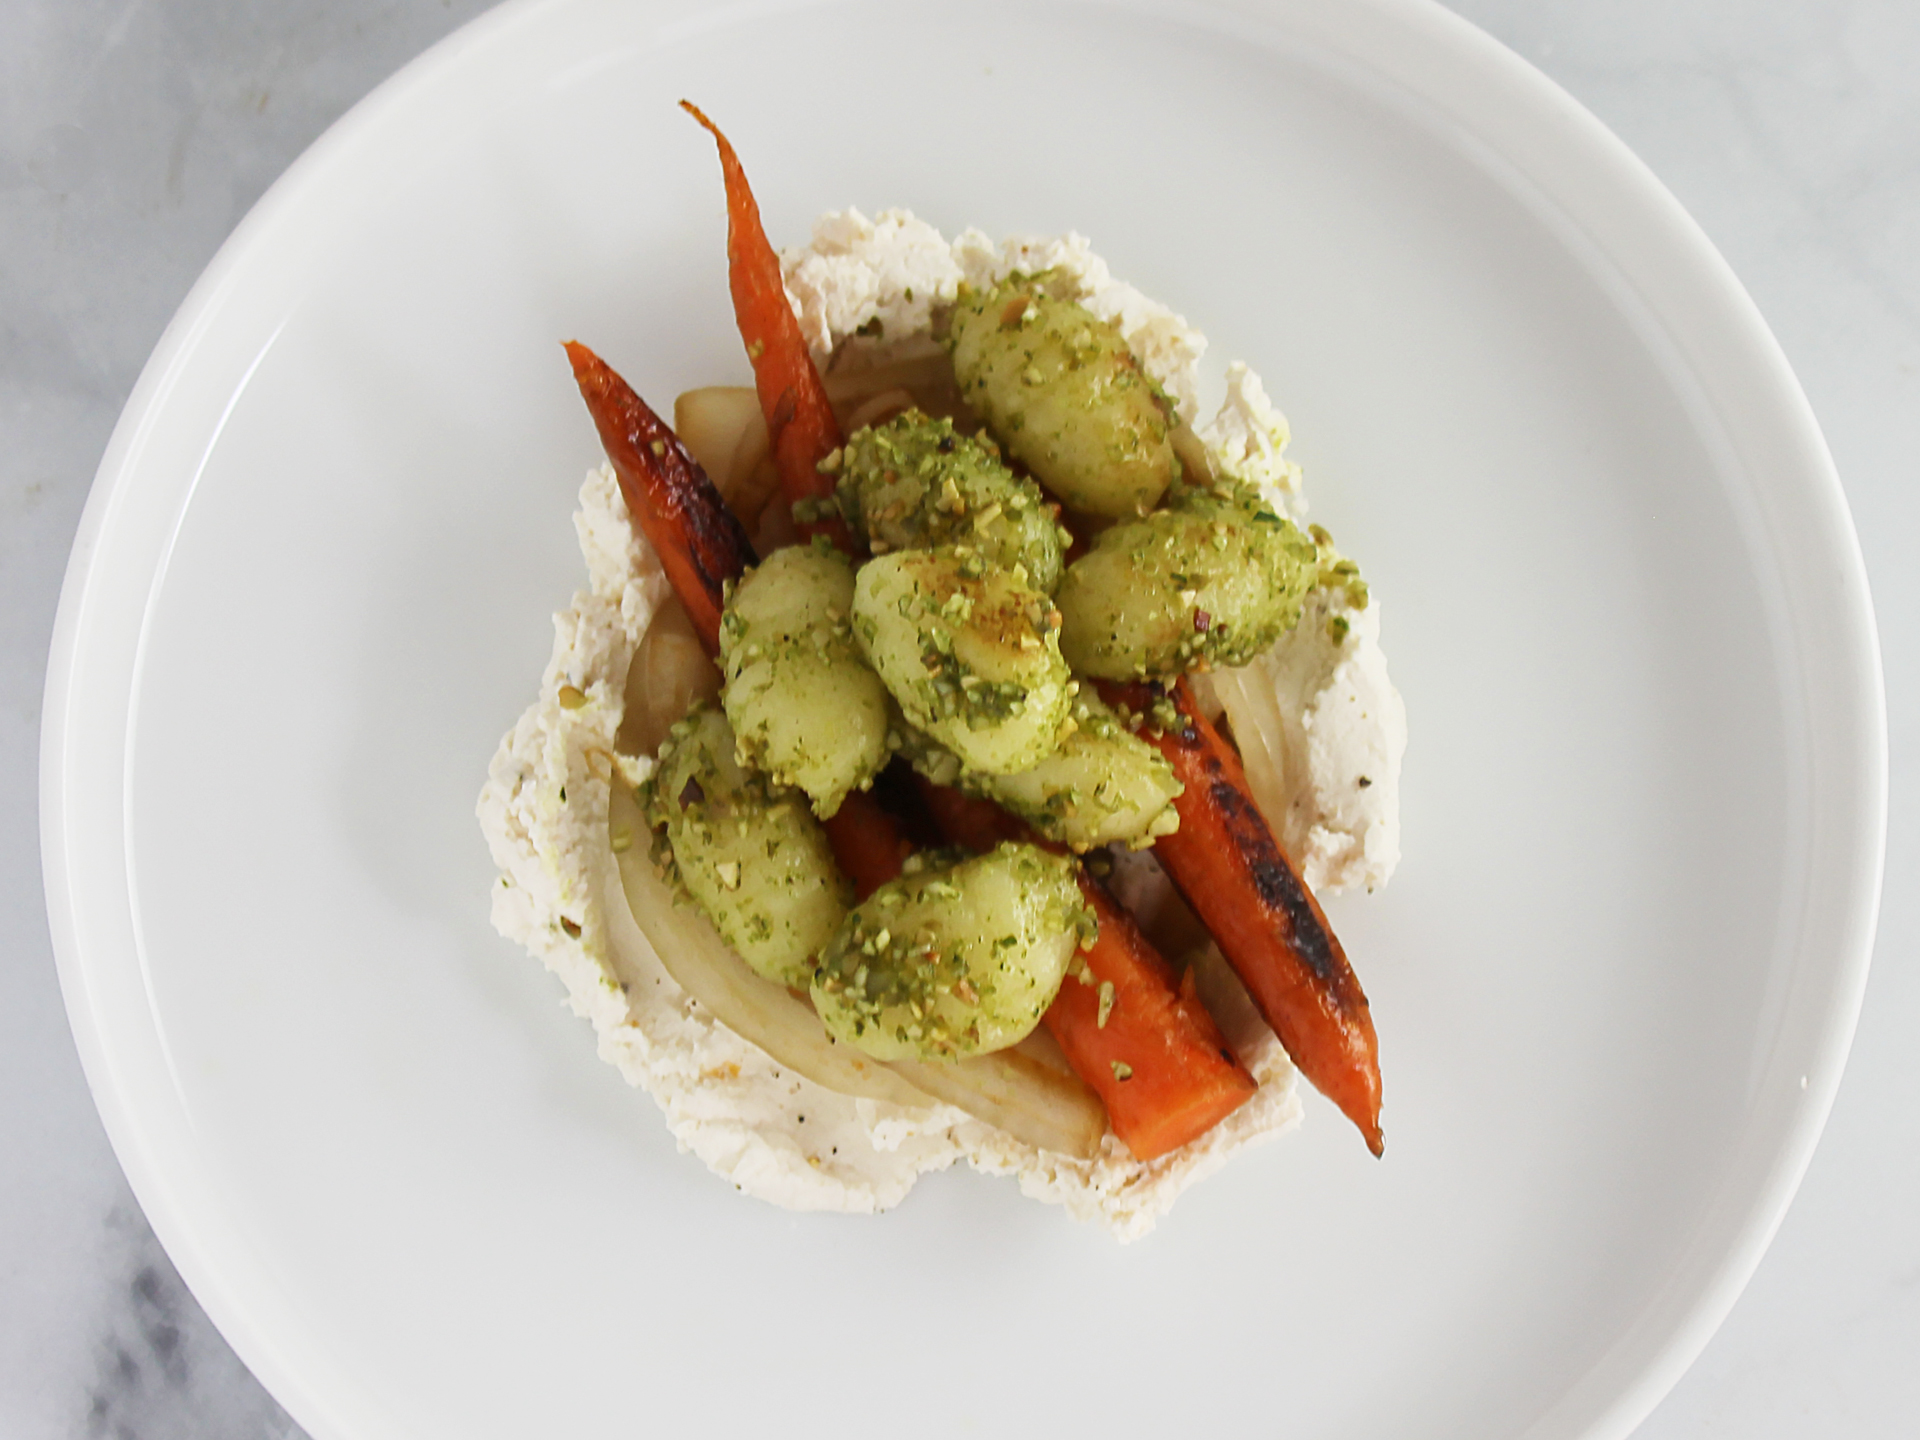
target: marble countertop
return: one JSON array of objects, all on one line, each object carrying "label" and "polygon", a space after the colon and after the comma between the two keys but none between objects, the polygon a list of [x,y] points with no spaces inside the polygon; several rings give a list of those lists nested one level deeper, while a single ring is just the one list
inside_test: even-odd
[{"label": "marble countertop", "polygon": [[[0,1433],[15,1440],[78,1436],[277,1437],[303,1434],[244,1369],[184,1288],[146,1224],[102,1134],[66,1027],[44,916],[36,822],[38,721],[45,657],[66,556],[99,455],[146,356],[192,282],[253,201],[320,132],[388,73],[487,6],[478,0],[280,0],[241,7],[204,0],[14,0],[0,8],[0,795],[0,1401]],[[1854,1050],[1828,1129],[1778,1238],[1724,1327],[1639,1433],[1651,1440],[1733,1435],[1759,1440],[1836,1435],[1865,1440],[1920,1433],[1920,1072],[1911,1039],[1920,1029],[1920,786],[1920,484],[1920,4],[1890,0],[1448,0],[1569,90],[1645,159],[1705,228],[1753,294],[1801,378],[1827,434],[1859,528],[1879,615],[1888,689],[1893,788],[1886,891],[1874,968]]]}]

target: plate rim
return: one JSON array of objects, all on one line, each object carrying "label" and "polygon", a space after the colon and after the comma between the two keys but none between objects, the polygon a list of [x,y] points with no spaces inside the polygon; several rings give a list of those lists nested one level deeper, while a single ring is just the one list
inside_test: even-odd
[{"label": "plate rim", "polygon": [[[1735,1209],[1731,1238],[1670,1304],[1649,1303],[1605,1358],[1525,1432],[1620,1440],[1641,1422],[1698,1356],[1746,1286],[1785,1215],[1829,1116],[1864,998],[1883,881],[1888,797],[1886,702],[1877,628],[1861,550],[1838,475],[1810,404],[1758,308],[1710,239],[1648,167],[1593,114],[1530,63],[1435,0],[1071,0],[1087,8],[1149,15],[1200,28],[1243,30],[1314,46],[1447,118],[1467,141],[1519,176],[1634,285],[1649,313],[1680,346],[1687,372],[1741,362],[1746,384],[1774,401],[1792,485],[1768,499],[1808,520],[1842,631],[1833,669],[1845,683],[1823,697],[1841,743],[1840,780],[1813,781],[1813,805],[1832,794],[1839,833],[1815,837],[1810,856],[1840,855],[1832,965],[1825,970],[1816,1065],[1801,1079],[1806,1101],[1772,1147],[1755,1188],[1715,1202]],[[141,459],[181,377],[192,370],[249,266],[315,191],[323,192],[402,112],[501,48],[509,33],[568,11],[608,8],[602,0],[511,0],[443,38],[372,90],[317,138],[256,202],[190,289],[147,361],[110,436],[80,519],[55,614],[41,714],[40,817],[43,882],[58,977],[82,1066],[114,1151],[151,1225],[208,1315],[271,1393],[318,1436],[401,1432],[396,1421],[369,1427],[336,1403],[353,1385],[321,1356],[284,1354],[253,1295],[216,1256],[182,1191],[192,1188],[191,1157],[157,1142],[149,1103],[130,1094],[115,1045],[132,1041],[144,1064],[172,1067],[160,1034],[130,1036],[88,967],[103,922],[81,913],[82,837],[72,824],[77,779],[100,787],[99,747],[113,741],[123,797],[145,616],[166,574],[171,527],[143,599],[130,653],[125,629],[87,649],[114,586],[98,569],[104,544],[133,525],[159,523],[139,512]],[[75,703],[113,641],[126,661],[124,705],[108,715],[82,713]],[[671,34],[678,15],[716,26],[767,6],[737,3],[709,10],[692,0],[651,0],[655,37]],[[1597,192],[1568,206],[1570,182],[1548,180],[1571,172]],[[1789,974],[1805,980],[1807,945],[1800,943]],[[175,524],[191,502],[191,481],[172,507]],[[118,843],[122,879],[132,859],[124,830]],[[1596,194],[1618,209],[1612,218],[1595,214]],[[779,9],[835,4],[837,0],[792,0]],[[217,442],[225,417],[206,438],[201,463]],[[246,388],[243,378],[226,399],[228,414]],[[1515,132],[1510,116],[1539,122]],[[1830,760],[1807,738],[1805,754]],[[1711,346],[1696,331],[1718,327]]]}]

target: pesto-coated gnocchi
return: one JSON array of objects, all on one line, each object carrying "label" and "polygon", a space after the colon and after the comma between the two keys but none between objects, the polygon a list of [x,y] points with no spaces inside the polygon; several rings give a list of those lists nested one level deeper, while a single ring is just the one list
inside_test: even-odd
[{"label": "pesto-coated gnocchi", "polygon": [[954,751],[969,768],[992,774],[1010,774],[1033,766],[1057,748],[1075,688],[1058,646],[1059,614],[1048,597],[1011,572],[994,571],[977,556],[944,551],[900,551],[868,561],[857,574],[853,606],[855,638],[908,720]]},{"label": "pesto-coated gnocchi", "polygon": [[847,915],[820,958],[811,989],[816,1008],[830,1033],[880,1060],[950,1060],[981,1054],[1015,1044],[1033,1030],[1054,998],[1082,936],[1091,939],[1094,922],[1077,886],[1075,861],[1027,845],[1008,843],[988,854],[968,859],[924,854]]},{"label": "pesto-coated gnocchi", "polygon": [[669,734],[639,798],[658,839],[656,859],[670,858],[682,884],[730,946],[759,974],[782,985],[804,987],[810,980],[815,956],[834,934],[853,899],[852,888],[836,865],[827,837],[800,792],[743,769],[736,758],[736,740],[722,712],[699,704]]},{"label": "pesto-coated gnocchi", "polygon": [[1173,801],[1185,790],[1169,763],[1155,748],[1126,728],[1089,687],[1077,694],[1072,711],[1074,726],[1055,752],[1031,768],[1014,775],[984,775],[967,770],[955,755],[921,732],[906,727],[899,735],[899,751],[926,779],[996,803],[1021,818],[1041,836],[1078,852],[1118,842],[1140,849],[1179,828]]},{"label": "pesto-coated gnocchi", "polygon": [[1255,491],[1226,482],[1218,488],[1184,490],[1168,508],[1104,531],[1091,551],[1070,566],[1056,598],[1063,618],[1062,651],[1076,672],[1104,679],[1167,678],[1198,668],[1246,664],[1299,622],[1303,598],[1319,573],[1316,544],[1259,500]]},{"label": "pesto-coated gnocchi", "polygon": [[1008,470],[993,442],[956,432],[952,422],[910,410],[883,424],[862,429],[848,439],[839,461],[837,493],[845,517],[874,554],[958,545],[974,548],[994,568],[1022,565],[1032,586],[1051,595],[1060,580],[1065,539],[1052,507],[1036,484]]},{"label": "pesto-coated gnocchi", "polygon": [[1179,828],[1173,801],[1185,790],[1166,759],[1155,748],[1129,730],[1085,687],[1075,699],[1075,727],[1056,752],[1030,769],[1013,775],[982,777],[983,793],[1027,822],[1041,836],[1079,852],[1117,842],[1138,849]]},{"label": "pesto-coated gnocchi", "polygon": [[851,631],[854,569],[845,556],[823,545],[801,545],[777,551],[733,586],[720,625],[720,653],[725,676],[723,703],[745,765],[805,791],[822,819],[835,814],[848,791],[868,785],[887,759],[886,738],[890,714],[886,688],[862,658]]},{"label": "pesto-coated gnocchi", "polygon": [[1035,276],[1014,274],[988,291],[962,287],[950,317],[949,340],[955,371],[968,404],[984,417],[1010,453],[1072,509],[1107,518],[1133,517],[1152,509],[1180,471],[1171,442],[1171,406],[1142,369],[1117,328],[1074,301],[1050,293],[1051,272]]}]

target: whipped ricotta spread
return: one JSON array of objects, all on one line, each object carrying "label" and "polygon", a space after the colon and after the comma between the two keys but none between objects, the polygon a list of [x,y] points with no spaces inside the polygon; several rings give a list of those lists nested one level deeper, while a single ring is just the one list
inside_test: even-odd
[{"label": "whipped ricotta spread", "polygon": [[[874,1213],[899,1203],[920,1175],[964,1160],[981,1172],[1015,1176],[1024,1193],[1105,1225],[1124,1241],[1146,1233],[1186,1186],[1216,1169],[1242,1147],[1292,1128],[1301,1112],[1292,1065],[1215,949],[1192,957],[1202,996],[1261,1088],[1247,1104],[1188,1146],[1143,1164],[1109,1133],[1097,1155],[1083,1160],[1038,1150],[945,1104],[913,1108],[839,1094],[789,1071],[725,1027],[673,981],[629,912],[609,840],[610,786],[643,780],[651,761],[617,753],[629,666],[669,589],[657,557],[633,525],[610,466],[586,476],[575,521],[589,582],[555,618],[555,641],[537,699],[500,744],[477,810],[500,876],[493,892],[492,923],[540,958],[563,981],[572,1010],[593,1024],[602,1057],[657,1100],[678,1143],[744,1192],[792,1209]],[[1228,371],[1226,399],[1211,422],[1196,425],[1203,337],[1180,316],[1113,278],[1082,236],[993,242],[974,230],[950,242],[906,212],[887,211],[874,221],[852,210],[822,217],[809,244],[782,256],[788,292],[817,361],[837,367],[881,363],[926,343],[934,312],[964,283],[989,284],[1013,271],[1055,270],[1072,277],[1080,303],[1114,323],[1222,469],[1258,485],[1285,514],[1304,515],[1299,469],[1284,458],[1287,426],[1244,365]],[[1345,588],[1314,591],[1299,629],[1238,676],[1295,721],[1259,797],[1284,845],[1315,889],[1384,883],[1398,858],[1398,767],[1405,740],[1404,713],[1379,653],[1377,600],[1360,608]]]}]

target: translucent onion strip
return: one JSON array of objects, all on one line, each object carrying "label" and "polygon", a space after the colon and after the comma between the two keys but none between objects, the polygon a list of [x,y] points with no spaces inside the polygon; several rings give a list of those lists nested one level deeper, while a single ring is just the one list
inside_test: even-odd
[{"label": "translucent onion strip", "polygon": [[631,838],[616,855],[620,894],[606,896],[611,945],[647,945],[670,976],[726,1026],[788,1068],[830,1090],[923,1108],[932,1096],[1037,1148],[1085,1159],[1097,1152],[1107,1128],[1106,1114],[1096,1095],[1077,1077],[1017,1048],[952,1064],[910,1063],[884,1065],[830,1039],[808,1002],[757,975],[724,944],[703,915],[676,900],[671,887],[656,874],[648,856],[648,834],[643,816],[626,786],[616,778],[609,801],[610,831]]},{"label": "translucent onion strip", "polygon": [[1055,1069],[1015,1048],[956,1063],[895,1062],[890,1068],[920,1089],[1037,1148],[1085,1159],[1096,1154],[1108,1127],[1106,1113],[1096,1094],[1073,1074]]},{"label": "translucent onion strip", "polygon": [[750,531],[757,523],[779,480],[772,461],[769,434],[754,388],[716,386],[689,391],[676,398],[674,409],[674,430],[705,470],[737,517]]},{"label": "translucent onion strip", "polygon": [[[733,508],[750,527],[766,499],[765,476],[771,469],[768,432],[755,389],[750,386],[708,386],[681,393],[674,403],[674,428]],[[934,415],[967,416],[945,350],[936,351],[865,368],[832,373],[825,377],[825,387],[842,427],[850,430],[911,403]]]},{"label": "translucent onion strip", "polygon": [[926,413],[967,421],[963,428],[970,430],[978,423],[964,403],[946,349],[929,340],[901,345],[894,350],[892,359],[878,365],[830,369],[823,379],[838,418],[847,431],[857,427],[849,423],[857,410],[877,396],[889,390],[905,390]]},{"label": "translucent onion strip", "polygon": [[655,871],[648,856],[649,836],[645,821],[626,785],[616,776],[609,802],[610,834],[630,836],[625,848],[613,852],[620,882],[605,897],[612,946],[645,944],[676,983],[727,1027],[797,1074],[836,1092],[922,1109],[930,1102],[927,1095],[879,1063],[830,1039],[808,1002],[755,974],[721,939],[705,916],[689,905],[677,903],[673,890]]},{"label": "translucent onion strip", "polygon": [[1258,658],[1247,667],[1218,669],[1203,677],[1229,723],[1254,800],[1276,836],[1286,848],[1289,797],[1286,785],[1286,768],[1290,751],[1287,725],[1271,680],[1264,673],[1264,660]]}]

